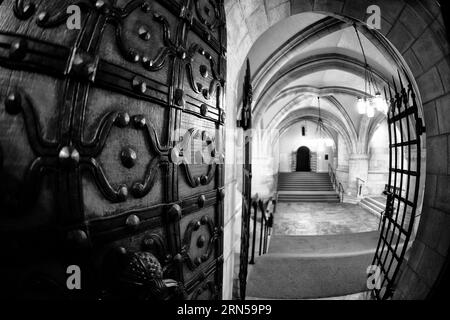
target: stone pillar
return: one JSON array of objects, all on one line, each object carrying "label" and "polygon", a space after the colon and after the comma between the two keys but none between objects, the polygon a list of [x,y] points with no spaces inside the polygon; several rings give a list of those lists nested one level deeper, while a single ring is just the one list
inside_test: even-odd
[{"label": "stone pillar", "polygon": [[[346,195],[356,198],[358,194],[358,177],[366,182],[368,181],[369,161],[369,155],[365,154],[352,154],[349,158],[349,169],[348,182],[348,186],[346,190]],[[367,191],[362,189],[363,194]]]}]

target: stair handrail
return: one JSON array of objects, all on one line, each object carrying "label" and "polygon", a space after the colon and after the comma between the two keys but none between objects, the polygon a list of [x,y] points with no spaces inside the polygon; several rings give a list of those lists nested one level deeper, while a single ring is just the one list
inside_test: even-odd
[{"label": "stair handrail", "polygon": [[251,207],[253,208],[253,212],[254,216],[253,221],[252,243],[251,258],[249,264],[255,264],[255,259],[254,261],[255,255],[256,237],[257,217],[258,209],[258,205],[259,197],[257,193],[252,199]]},{"label": "stair handrail", "polygon": [[344,189],[343,185],[339,182],[338,190],[340,201],[340,202],[344,202],[345,189]]},{"label": "stair handrail", "polygon": [[275,195],[265,199],[260,198],[257,194],[252,200],[253,216],[253,231],[251,243],[252,245],[251,256],[249,264],[255,264],[256,242],[256,236],[257,224],[259,217],[261,217],[260,230],[259,246],[259,250],[258,255],[260,256],[266,254],[268,249],[268,239],[271,234],[271,231],[273,227],[274,218],[274,214],[277,202],[277,198],[275,193]]},{"label": "stair handrail", "polygon": [[334,190],[338,192],[339,196],[340,202],[343,202],[344,200],[345,190],[342,184],[337,178],[337,176],[334,169],[330,163],[328,166],[328,169],[331,180]]},{"label": "stair handrail", "polygon": [[[268,245],[268,238],[270,234],[270,230],[273,226],[273,212],[269,208],[273,209],[275,204],[273,196],[272,196],[265,200],[261,199],[259,201],[259,207],[261,214],[260,236],[259,251],[259,256],[263,255],[267,253]],[[269,207],[270,203],[274,206]]]},{"label": "stair handrail", "polygon": [[334,171],[334,170],[330,164],[329,164],[328,168],[328,172],[333,186],[336,190],[336,175]]}]

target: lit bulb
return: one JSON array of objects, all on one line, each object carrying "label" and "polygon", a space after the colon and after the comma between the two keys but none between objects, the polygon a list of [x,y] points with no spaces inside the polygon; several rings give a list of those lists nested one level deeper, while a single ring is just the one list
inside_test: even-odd
[{"label": "lit bulb", "polygon": [[357,107],[358,112],[360,115],[364,115],[366,112],[366,100],[362,98],[358,98]]},{"label": "lit bulb", "polygon": [[384,100],[379,92],[377,92],[373,100],[376,111],[377,110],[386,114],[388,109],[386,101]]}]

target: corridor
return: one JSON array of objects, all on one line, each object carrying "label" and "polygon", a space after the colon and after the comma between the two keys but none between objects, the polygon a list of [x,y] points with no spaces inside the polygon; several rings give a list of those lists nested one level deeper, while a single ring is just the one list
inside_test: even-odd
[{"label": "corridor", "polygon": [[360,300],[366,298],[366,278],[365,270],[370,265],[380,234],[378,230],[379,218],[355,204],[318,202],[280,202],[274,214],[274,222],[273,231],[269,241],[267,253],[257,258],[254,265],[250,268],[248,280],[248,298],[256,300],[263,299],[287,299],[291,300],[310,299],[341,299]]},{"label": "corridor", "polygon": [[278,235],[297,235],[301,236],[312,235],[330,235],[365,232],[378,230],[379,218],[363,209],[359,206],[354,204],[340,203],[278,203],[277,210],[274,220],[274,233]]}]

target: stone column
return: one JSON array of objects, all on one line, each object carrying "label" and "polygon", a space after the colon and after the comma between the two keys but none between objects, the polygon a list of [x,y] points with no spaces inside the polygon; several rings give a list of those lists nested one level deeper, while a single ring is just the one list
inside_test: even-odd
[{"label": "stone column", "polygon": [[[366,182],[368,181],[369,161],[369,155],[365,154],[352,154],[349,158],[349,169],[348,182],[348,186],[346,190],[346,195],[356,198],[358,194],[358,177]],[[367,191],[362,189],[363,194]]]}]

